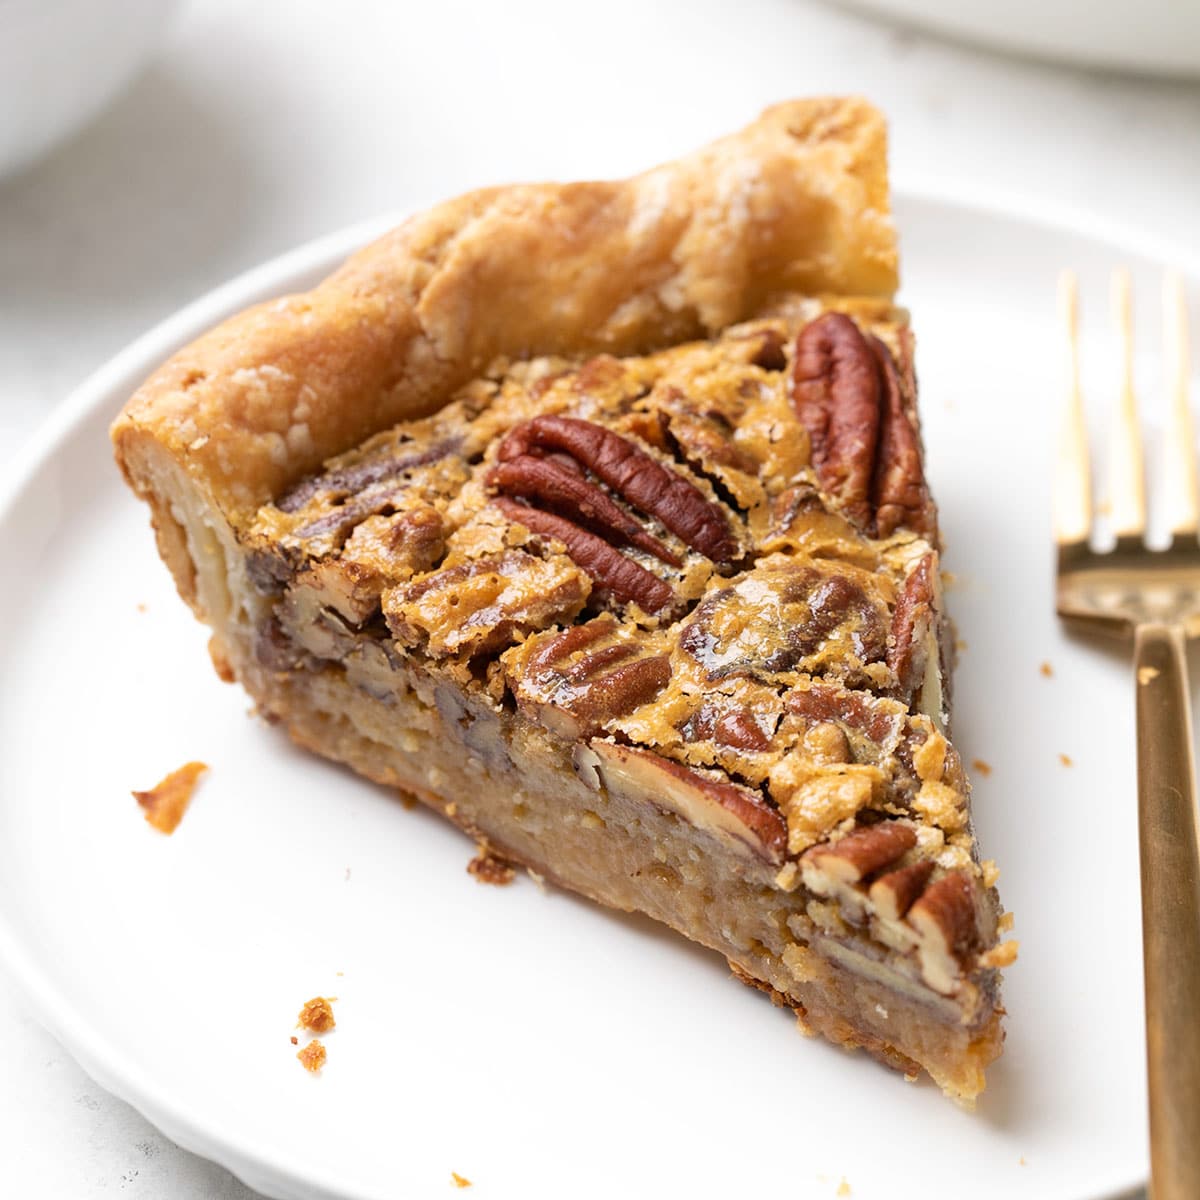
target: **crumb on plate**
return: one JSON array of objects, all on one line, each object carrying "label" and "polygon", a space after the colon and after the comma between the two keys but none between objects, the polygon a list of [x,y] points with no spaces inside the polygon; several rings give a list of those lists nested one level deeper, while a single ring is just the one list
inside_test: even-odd
[{"label": "crumb on plate", "polygon": [[1043,661],[1040,665],[1040,674],[1047,679],[1053,677],[1054,673],[1052,665],[1049,661]]},{"label": "crumb on plate", "polygon": [[1062,766],[1067,767],[1072,767],[1074,764],[1073,759],[1068,755],[1064,753],[1060,753],[1058,757]]},{"label": "crumb on plate", "polygon": [[312,1032],[323,1033],[333,1029],[336,1023],[332,1009],[332,1000],[337,998],[328,998],[317,996],[307,1001],[303,1006],[298,1017],[299,1026]]},{"label": "crumb on plate", "polygon": [[981,775],[986,777],[991,775],[993,768],[987,761],[977,758],[972,761],[972,768]]},{"label": "crumb on plate", "polygon": [[836,1195],[839,1197],[847,1197],[851,1195],[851,1189],[849,1184],[845,1177],[842,1178],[837,1189]]},{"label": "crumb on plate", "polygon": [[169,835],[177,828],[190,803],[198,780],[209,768],[204,762],[192,761],[168,775],[149,791],[133,791],[132,795],[143,810],[146,821],[162,833]]},{"label": "crumb on plate", "polygon": [[506,886],[512,882],[515,876],[515,871],[512,865],[503,859],[493,855],[486,845],[480,843],[476,856],[468,863],[467,870],[478,882],[499,886]]},{"label": "crumb on plate", "polygon": [[327,1055],[326,1048],[320,1040],[314,1038],[298,1051],[297,1058],[306,1070],[312,1073],[318,1073],[325,1064]]},{"label": "crumb on plate", "polygon": [[471,1181],[462,1176],[457,1173],[452,1171],[451,1178],[453,1185],[457,1188],[465,1188],[473,1186]]},{"label": "crumb on plate", "polygon": [[298,1045],[298,1037],[293,1034],[290,1038],[291,1045]]}]

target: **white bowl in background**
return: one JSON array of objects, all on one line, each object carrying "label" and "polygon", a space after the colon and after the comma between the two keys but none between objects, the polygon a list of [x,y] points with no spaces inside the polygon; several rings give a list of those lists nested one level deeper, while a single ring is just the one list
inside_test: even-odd
[{"label": "white bowl in background", "polygon": [[103,108],[136,73],[157,46],[177,7],[177,0],[0,0],[0,177],[24,166],[78,129]]},{"label": "white bowl in background", "polygon": [[1195,0],[1011,0],[1001,3],[991,0],[840,0],[849,6],[937,33],[1010,52],[1090,66],[1169,76],[1200,76],[1200,4]]}]

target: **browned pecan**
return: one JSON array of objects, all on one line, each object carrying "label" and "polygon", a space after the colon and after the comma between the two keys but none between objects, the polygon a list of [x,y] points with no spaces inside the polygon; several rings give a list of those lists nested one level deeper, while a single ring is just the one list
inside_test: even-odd
[{"label": "browned pecan", "polygon": [[829,311],[808,324],[798,335],[791,383],[794,409],[810,434],[812,461],[821,487],[835,497],[848,517],[866,532],[884,538],[903,525],[927,536],[936,535],[936,518],[924,476],[919,438],[906,404],[905,385],[890,349],[876,336],[865,337],[850,317]]},{"label": "browned pecan", "polygon": [[607,542],[568,520],[501,496],[493,502],[509,520],[523,525],[536,535],[561,541],[578,567],[621,602],[637,602],[647,613],[658,613],[668,608],[675,601],[675,594],[667,583],[615,549]]},{"label": "browned pecan", "polygon": [[772,714],[757,714],[748,707],[732,702],[705,701],[678,729],[686,742],[710,741],[736,749],[757,752],[769,749],[771,737],[778,717]]},{"label": "browned pecan", "polygon": [[497,454],[501,462],[540,452],[557,450],[569,453],[631,505],[655,519],[698,552],[720,564],[728,564],[738,555],[738,546],[729,529],[724,510],[709,500],[689,481],[669,469],[620,434],[588,421],[557,415],[541,415],[513,429],[501,443]]},{"label": "browned pecan", "polygon": [[574,470],[551,457],[521,455],[499,463],[488,472],[487,483],[505,494],[544,502],[562,514],[591,527],[597,532],[638,547],[671,566],[678,567],[682,562],[660,540],[645,530],[599,487],[586,479],[576,465]]},{"label": "browned pecan", "polygon": [[934,941],[938,949],[951,957],[958,958],[974,949],[978,940],[977,918],[975,902],[975,884],[966,870],[957,870],[943,876],[928,886],[913,904],[908,915],[909,922],[925,937]]},{"label": "browned pecan", "polygon": [[869,890],[870,899],[879,915],[886,919],[897,920],[903,918],[925,887],[935,865],[932,859],[923,859],[881,876],[872,883]]},{"label": "browned pecan", "polygon": [[863,693],[815,682],[806,689],[794,689],[788,693],[785,702],[788,710],[801,718],[806,725],[836,722],[864,735],[875,743],[882,744],[899,733],[903,718],[874,702],[874,698]]},{"label": "browned pecan", "polygon": [[796,670],[808,671],[854,668],[845,654],[833,665],[816,661],[826,642],[833,636],[844,637],[847,650],[863,665],[882,659],[886,649],[886,608],[879,596],[869,594],[858,580],[831,568],[819,570],[810,566],[791,565],[760,567],[730,587],[711,593],[696,609],[690,622],[682,631],[679,645],[703,666],[711,680],[737,675],[769,675]]},{"label": "browned pecan", "polygon": [[871,344],[879,364],[881,385],[881,424],[872,494],[877,536],[886,537],[902,526],[930,536],[936,532],[936,520],[930,495],[924,479],[921,449],[917,433],[907,413],[897,366],[890,350],[879,338],[871,337]]},{"label": "browned pecan", "polygon": [[917,843],[916,833],[910,824],[898,821],[883,821],[875,824],[859,827],[833,844],[817,846],[806,852],[805,857],[820,866],[822,870],[845,882],[856,883],[894,862]]},{"label": "browned pecan", "polygon": [[907,702],[920,687],[926,673],[929,626],[936,618],[933,608],[936,564],[933,552],[923,556],[907,577],[897,596],[893,617],[887,657],[888,664],[897,675],[897,695]]},{"label": "browned pecan", "polygon": [[829,311],[804,327],[798,335],[791,382],[794,408],[810,436],[812,462],[822,488],[836,498],[849,517],[866,530],[872,523],[871,491],[880,427],[880,385],[878,360],[851,317]]}]

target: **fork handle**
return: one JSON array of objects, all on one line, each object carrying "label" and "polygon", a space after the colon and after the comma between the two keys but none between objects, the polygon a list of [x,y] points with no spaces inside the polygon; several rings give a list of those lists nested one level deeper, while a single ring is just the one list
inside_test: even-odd
[{"label": "fork handle", "polygon": [[1200,857],[1192,726],[1183,630],[1177,626],[1150,624],[1137,628],[1136,649],[1139,826],[1148,1071],[1152,1200],[1196,1200],[1200,1195]]}]

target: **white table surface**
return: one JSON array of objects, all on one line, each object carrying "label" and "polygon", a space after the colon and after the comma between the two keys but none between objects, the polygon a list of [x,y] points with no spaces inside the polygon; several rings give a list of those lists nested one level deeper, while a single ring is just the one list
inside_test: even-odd
[{"label": "white table surface", "polygon": [[[1200,85],[1119,78],[1015,61],[903,32],[802,0],[740,0],[578,5],[511,0],[483,5],[303,0],[191,0],[159,60],[97,122],[41,163],[0,185],[0,466],[11,458],[44,416],[96,367],[145,328],[225,278],[300,242],[375,213],[421,205],[476,185],[515,178],[622,174],[734,128],[772,100],[808,93],[860,91],[880,103],[892,121],[893,176],[902,184],[944,177],[981,194],[1017,194],[1051,207],[1082,207],[1194,248],[1200,243]],[[40,1027],[0,973],[0,1028],[4,1029],[0,1098],[5,1194],[20,1197],[124,1195],[182,1200],[254,1196],[227,1172],[175,1147],[129,1107],[102,1092]]]}]

